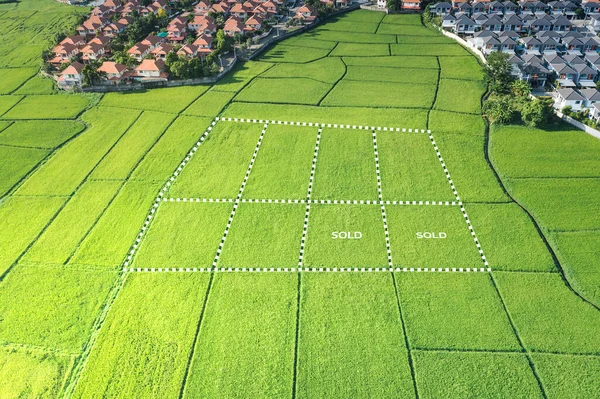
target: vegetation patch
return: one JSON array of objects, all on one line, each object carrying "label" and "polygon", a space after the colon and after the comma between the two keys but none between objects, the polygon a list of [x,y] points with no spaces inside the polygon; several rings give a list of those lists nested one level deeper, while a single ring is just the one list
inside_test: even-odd
[{"label": "vegetation patch", "polygon": [[330,50],[329,49],[325,49],[310,47],[299,49],[294,46],[288,46],[284,44],[279,44],[268,51],[260,57],[261,61],[280,63],[288,62],[289,63],[304,63],[316,60],[327,56]]},{"label": "vegetation patch", "polygon": [[[343,60],[346,65],[351,66],[380,67],[386,67],[409,68],[410,70],[419,69],[439,69],[436,57],[427,57],[405,56],[401,57],[389,56],[380,56],[376,57],[344,57]],[[395,72],[395,74],[400,74],[406,71],[400,70]]]},{"label": "vegetation patch", "polygon": [[481,98],[485,91],[485,87],[481,82],[473,81],[468,81],[449,79],[441,79],[438,90],[437,97],[435,104],[435,108],[439,110],[479,114],[481,113]]},{"label": "vegetation patch", "polygon": [[85,127],[81,122],[62,120],[47,120],[45,121],[20,121],[12,123],[9,127],[0,133],[0,144],[29,147],[52,149],[60,145],[82,131]]},{"label": "vegetation patch", "polygon": [[385,56],[390,55],[389,50],[389,45],[385,44],[373,44],[351,43],[339,43],[331,53],[332,56],[353,57]]},{"label": "vegetation patch", "polygon": [[346,69],[344,64],[340,58],[330,57],[304,64],[279,64],[265,72],[262,76],[273,78],[288,78],[292,76],[298,78],[307,78],[326,83],[335,83],[343,76]]},{"label": "vegetation patch", "polygon": [[0,197],[5,194],[39,164],[50,152],[46,150],[30,148],[10,147],[0,145],[0,157],[3,165],[0,169]]},{"label": "vegetation patch", "polygon": [[398,56],[402,56],[406,55],[411,56],[461,56],[468,55],[468,52],[458,44],[433,44],[425,46],[422,44],[412,44],[409,43],[405,44],[395,44],[390,45],[391,55]]},{"label": "vegetation patch", "polygon": [[429,109],[433,103],[436,87],[431,85],[383,82],[353,81],[342,80],[339,84],[336,85],[323,101],[323,105],[336,106],[394,107],[423,108]]},{"label": "vegetation patch", "polygon": [[161,89],[155,89],[142,92],[130,92],[108,93],[104,96],[100,105],[123,108],[128,108],[176,113],[180,112],[183,110],[208,89],[208,86],[184,86],[180,87]]},{"label": "vegetation patch", "polygon": [[344,78],[345,80],[367,81],[388,82],[403,83],[428,84],[436,85],[438,78],[438,71],[434,69],[414,69],[398,70],[398,68],[390,67],[356,66],[350,65]]},{"label": "vegetation patch", "polygon": [[77,95],[63,95],[50,96],[42,95],[35,95],[27,96],[15,106],[10,111],[3,115],[3,118],[10,119],[70,119],[74,118],[82,112],[88,105],[88,98]]},{"label": "vegetation patch", "polygon": [[8,69],[0,69],[0,76],[2,76],[2,80],[0,80],[0,94],[9,94],[15,90],[35,74],[37,73],[37,68],[10,68]]}]

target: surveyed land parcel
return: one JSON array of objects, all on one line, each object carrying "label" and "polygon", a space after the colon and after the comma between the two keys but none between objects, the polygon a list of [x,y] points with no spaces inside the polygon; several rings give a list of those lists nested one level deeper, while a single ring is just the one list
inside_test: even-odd
[{"label": "surveyed land parcel", "polygon": [[[389,15],[361,10],[336,16],[317,28],[276,44],[255,61],[244,62],[212,87],[198,86],[99,96],[57,96],[48,80],[14,72],[13,80],[0,85],[0,146],[23,149],[21,178],[0,202],[0,237],[7,250],[1,251],[0,304],[0,397],[93,397],[97,396],[176,397],[389,397],[463,397],[466,391],[481,397],[595,397],[598,383],[597,310],[570,289],[590,300],[597,298],[594,273],[596,237],[593,230],[577,231],[595,219],[570,217],[570,211],[550,212],[565,203],[593,215],[593,197],[576,194],[594,184],[594,147],[572,132],[494,131],[488,139],[480,113],[481,73],[476,60],[455,43],[422,25],[420,15]],[[50,0],[25,1],[0,5],[0,35],[14,38],[20,52],[0,43],[0,66],[38,69],[41,48],[36,36],[51,38],[62,21],[76,23],[73,9]],[[544,239],[549,233],[559,261],[553,258]],[[18,176],[0,162],[0,176]],[[565,151],[541,150],[548,141]],[[30,107],[46,107],[46,111],[34,115]],[[121,268],[134,251],[126,274]],[[238,118],[238,122],[218,119],[214,116]],[[39,120],[57,114],[62,120]],[[65,19],[54,10],[69,10]]]}]

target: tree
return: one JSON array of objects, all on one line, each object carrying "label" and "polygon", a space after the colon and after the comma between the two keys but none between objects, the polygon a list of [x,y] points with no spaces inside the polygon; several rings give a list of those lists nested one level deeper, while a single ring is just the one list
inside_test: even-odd
[{"label": "tree", "polygon": [[511,83],[511,90],[514,95],[518,97],[528,97],[530,93],[531,95],[532,89],[529,83],[525,81],[521,80],[516,80]]},{"label": "tree", "polygon": [[510,54],[494,51],[487,58],[487,63],[484,68],[486,81],[492,91],[501,94],[509,93],[510,85],[513,80],[511,73],[512,67],[508,60]]},{"label": "tree", "polygon": [[552,117],[553,113],[553,110],[550,104],[546,101],[536,99],[524,105],[521,114],[522,119],[525,124],[531,127],[537,127],[542,126],[548,123]]},{"label": "tree", "polygon": [[96,65],[89,64],[84,67],[82,71],[83,77],[83,83],[87,86],[91,86],[100,83],[102,79],[105,75],[103,72],[99,72]]},{"label": "tree", "polygon": [[386,6],[388,9],[393,11],[400,10],[402,5],[402,1],[400,0],[387,0],[386,2]]},{"label": "tree", "polygon": [[504,96],[505,97],[492,98],[488,99],[485,103],[484,108],[484,112],[486,116],[492,123],[499,124],[503,124],[510,123],[514,119],[515,113],[513,106],[510,100],[510,97]]}]

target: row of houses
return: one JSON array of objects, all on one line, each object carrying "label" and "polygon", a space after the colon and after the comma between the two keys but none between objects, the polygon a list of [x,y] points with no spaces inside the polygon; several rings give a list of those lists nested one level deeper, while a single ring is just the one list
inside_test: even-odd
[{"label": "row of houses", "polygon": [[525,15],[519,15],[515,14],[502,16],[486,14],[480,14],[472,16],[466,14],[458,13],[456,14],[446,14],[441,18],[442,28],[452,31],[457,34],[469,35],[479,31],[491,31],[495,32],[512,31],[523,35],[527,35],[550,31],[562,33],[567,32],[573,29],[573,22],[564,15],[550,15],[546,14],[537,16],[527,14]]},{"label": "row of houses", "polygon": [[[155,81],[168,79],[168,74],[165,70],[165,62],[161,59],[144,59],[139,65],[132,69],[129,68],[125,65],[119,64],[113,61],[104,61],[97,70],[103,74],[105,84],[111,85],[115,85],[136,80],[138,81],[149,80]],[[61,72],[57,78],[58,86],[64,88],[68,88],[81,87],[84,81],[84,71],[85,65],[79,62],[75,61]]]},{"label": "row of houses", "polygon": [[513,31],[505,31],[497,33],[492,31],[481,31],[466,39],[468,44],[474,49],[478,49],[487,55],[495,51],[510,53],[541,55],[548,54],[560,54],[583,55],[590,53],[596,53],[600,48],[600,38],[593,36],[586,36],[577,31],[570,31],[562,34],[552,31],[547,31],[538,33],[534,36],[521,36],[517,33]]},{"label": "row of houses", "polygon": [[[500,16],[513,15],[517,14],[535,16],[551,15],[556,16],[565,16],[572,19],[582,12],[585,13],[598,13],[600,9],[600,3],[593,1],[569,0],[544,2],[537,0],[526,0],[517,2],[505,1],[476,0],[474,1],[456,0],[449,2],[440,2],[430,7],[430,12],[435,15],[440,16],[451,14],[463,13],[469,16],[481,14],[486,14]],[[577,9],[581,9],[580,13]]]}]

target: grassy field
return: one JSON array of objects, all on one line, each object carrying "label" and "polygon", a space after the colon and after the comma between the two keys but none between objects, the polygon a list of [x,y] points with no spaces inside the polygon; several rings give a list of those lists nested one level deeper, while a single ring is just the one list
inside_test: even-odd
[{"label": "grassy field", "polygon": [[[53,45],[56,32],[70,33],[88,8],[67,6],[51,0],[25,0],[0,6],[0,119],[0,397],[279,398],[462,398],[467,397],[598,398],[600,362],[599,184],[600,148],[596,139],[558,123],[543,131],[513,125],[488,130],[480,114],[484,77],[477,59],[456,43],[423,25],[419,14],[390,15],[362,10],[337,15],[317,27],[272,46],[254,60],[239,64],[216,84],[98,95],[58,93],[52,82],[38,74],[41,51]],[[488,268],[491,272],[430,272],[431,268]],[[123,267],[146,269],[175,268],[182,271],[124,272]],[[214,120],[216,116],[256,119],[256,123]],[[339,268],[377,268],[360,272],[339,272]],[[273,268],[273,272],[242,271],[249,268]],[[219,272],[192,272],[215,265]],[[296,267],[323,269],[298,273]],[[415,270],[389,272],[389,266]],[[263,121],[269,120],[262,142]]]}]

